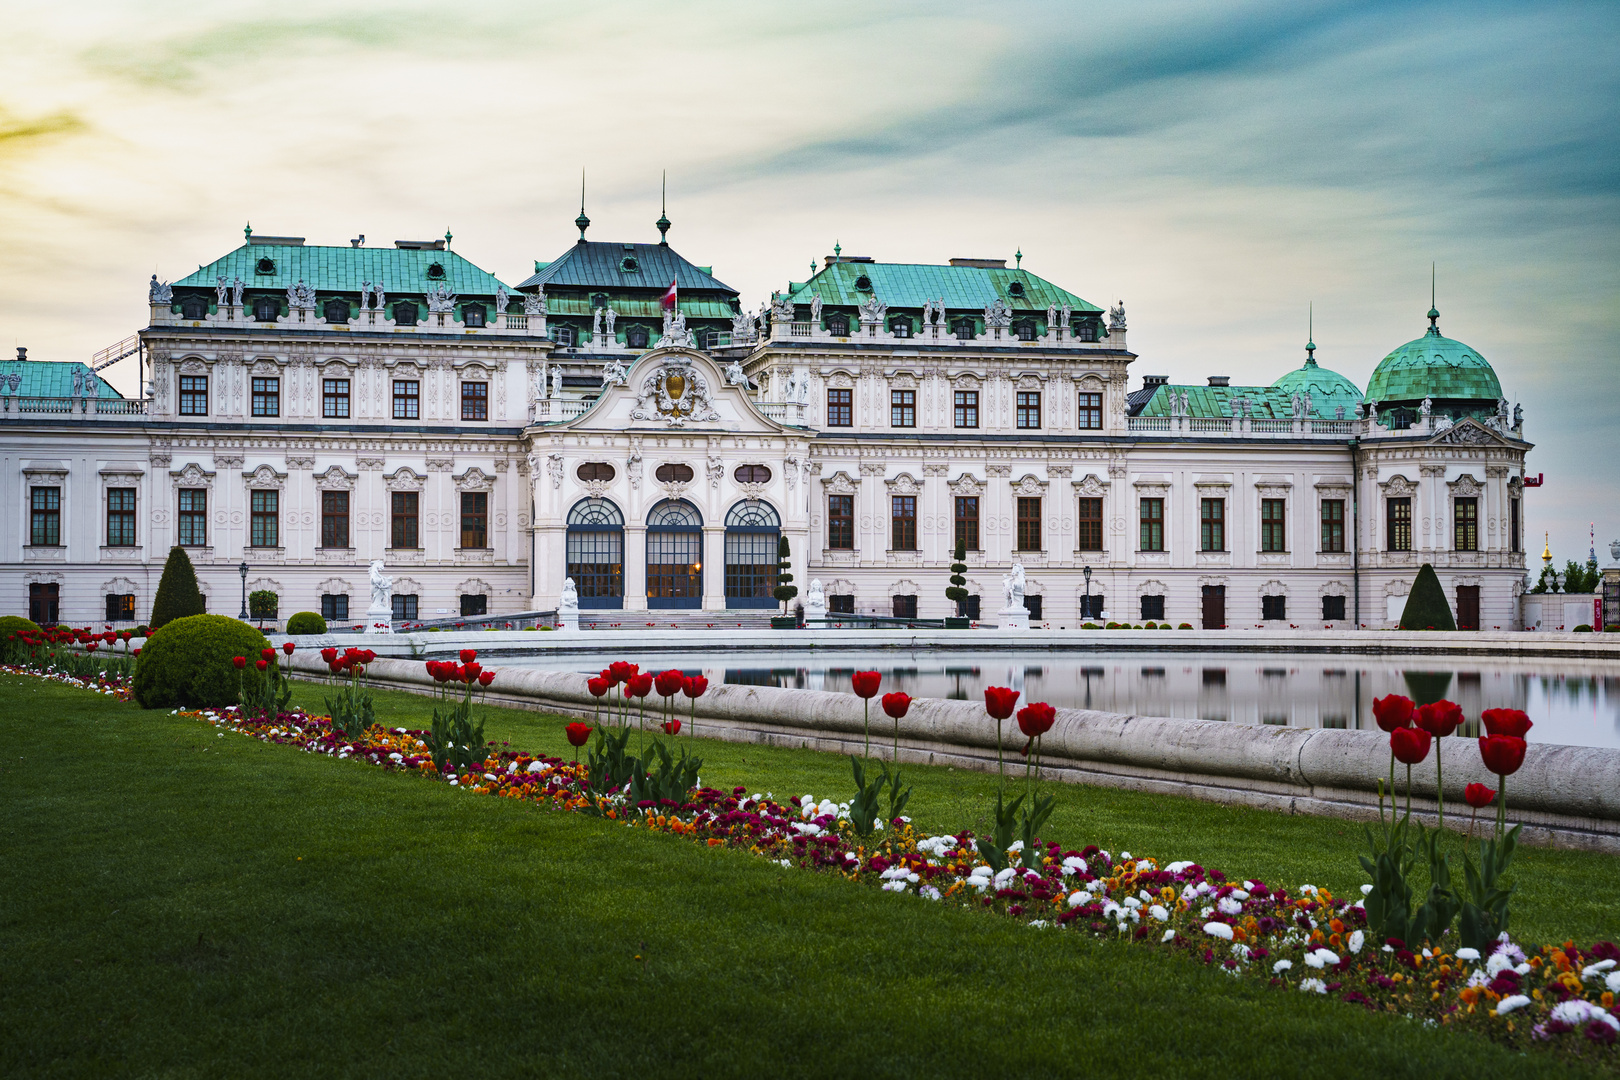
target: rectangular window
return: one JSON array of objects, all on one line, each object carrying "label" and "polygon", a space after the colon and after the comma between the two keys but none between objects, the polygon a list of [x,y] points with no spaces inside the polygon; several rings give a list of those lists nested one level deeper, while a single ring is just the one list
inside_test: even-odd
[{"label": "rectangular window", "polygon": [[323,594],[321,598],[322,618],[328,620],[348,620],[348,603],[349,597],[345,594]]},{"label": "rectangular window", "polygon": [[180,546],[207,547],[207,489],[180,489],[178,493],[178,542]]},{"label": "rectangular window", "polygon": [[852,427],[852,389],[830,389],[827,393],[827,425],[834,427]]},{"label": "rectangular window", "polygon": [[207,400],[208,380],[207,376],[193,375],[181,375],[179,381],[179,414],[185,416],[196,416],[207,415]]},{"label": "rectangular window", "polygon": [[1201,550],[1207,552],[1222,552],[1226,550],[1224,534],[1224,499],[1214,498],[1201,499],[1201,531],[1200,536]]},{"label": "rectangular window", "polygon": [[393,492],[391,496],[391,526],[390,547],[397,549],[419,549],[419,492]]},{"label": "rectangular window", "polygon": [[1324,500],[1321,505],[1321,551],[1328,553],[1341,553],[1345,550],[1344,517],[1345,500]]},{"label": "rectangular window", "polygon": [[1510,552],[1517,553],[1522,551],[1521,540],[1520,499],[1510,499]]},{"label": "rectangular window", "polygon": [[480,594],[461,594],[460,599],[460,613],[462,617],[480,617],[487,615],[487,596]]},{"label": "rectangular window", "polygon": [[892,390],[891,395],[891,427],[916,427],[916,409],[915,404],[916,392],[912,390]]},{"label": "rectangular window", "polygon": [[393,385],[393,419],[420,419],[420,383],[416,380],[394,380]]},{"label": "rectangular window", "polygon": [[1161,594],[1158,595],[1144,595],[1140,597],[1141,619],[1158,621],[1164,619],[1165,597]]},{"label": "rectangular window", "polygon": [[321,547],[326,548],[346,548],[350,547],[349,524],[349,493],[344,491],[322,491],[321,496]]},{"label": "rectangular window", "polygon": [[981,617],[981,598],[977,595],[971,595],[959,602],[959,615],[973,621],[978,621]]},{"label": "rectangular window", "polygon": [[250,546],[258,548],[279,548],[279,492],[255,490],[250,493]]},{"label": "rectangular window", "polygon": [[1017,501],[1017,551],[1033,552],[1042,550],[1041,506],[1042,500],[1038,497],[1019,497]]},{"label": "rectangular window", "polygon": [[1280,596],[1262,596],[1262,615],[1263,621],[1278,621],[1286,619],[1286,597]]},{"label": "rectangular window", "polygon": [[135,594],[105,594],[105,621],[109,622],[130,621],[135,621]]},{"label": "rectangular window", "polygon": [[31,491],[31,546],[60,546],[61,540],[60,518],[61,492],[60,487],[33,487]]},{"label": "rectangular window", "polygon": [[392,620],[396,622],[413,621],[419,619],[419,596],[413,595],[392,595]]},{"label": "rectangular window", "polygon": [[1024,604],[1029,617],[1033,621],[1040,621],[1043,617],[1042,613],[1043,607],[1041,595],[1025,595]]},{"label": "rectangular window", "polygon": [[252,382],[252,415],[256,417],[279,417],[279,377],[253,377]]},{"label": "rectangular window", "polygon": [[828,495],[828,548],[834,550],[854,550],[853,510],[853,495]]},{"label": "rectangular window", "polygon": [[1022,391],[1017,393],[1016,426],[1021,429],[1037,429],[1041,427],[1041,394],[1037,391]]},{"label": "rectangular window", "polygon": [[1164,500],[1160,498],[1142,498],[1140,502],[1140,550],[1146,552],[1164,551]]},{"label": "rectangular window", "polygon": [[1083,430],[1098,430],[1103,427],[1102,418],[1102,393],[1079,393],[1078,427]]},{"label": "rectangular window", "polygon": [[892,519],[891,550],[908,551],[916,550],[916,496],[891,496],[892,508]]},{"label": "rectangular window", "polygon": [[899,619],[917,619],[917,597],[913,595],[896,595],[892,597],[892,609],[893,617]]},{"label": "rectangular window", "polygon": [[1387,551],[1412,551],[1412,533],[1411,500],[1408,496],[1401,498],[1391,498],[1387,500]]},{"label": "rectangular window", "polygon": [[482,421],[488,419],[488,382],[462,382],[461,387],[461,419],[465,421]]},{"label": "rectangular window", "polygon": [[1077,538],[1077,551],[1103,551],[1103,500],[1099,498],[1083,498],[1078,499]]},{"label": "rectangular window", "polygon": [[1478,499],[1470,497],[1454,499],[1454,550],[1471,552],[1478,550]]},{"label": "rectangular window", "polygon": [[348,418],[350,414],[350,379],[323,379],[323,418]]},{"label": "rectangular window", "polygon": [[963,547],[967,551],[980,551],[980,534],[979,525],[980,519],[979,496],[964,496],[954,498],[955,509],[954,514],[955,526],[954,543]]},{"label": "rectangular window", "polygon": [[488,494],[484,492],[463,492],[461,496],[461,548],[466,549],[482,549],[488,547]]},{"label": "rectangular window", "polygon": [[107,490],[107,547],[132,547],[136,545],[136,488],[113,488]]},{"label": "rectangular window", "polygon": [[955,391],[954,395],[955,409],[954,417],[955,427],[960,428],[979,428],[979,391]]},{"label": "rectangular window", "polygon": [[828,614],[844,614],[853,615],[855,611],[853,594],[828,594]]},{"label": "rectangular window", "polygon": [[1286,552],[1286,499],[1262,499],[1261,504],[1261,550],[1265,552]]},{"label": "rectangular window", "polygon": [[1342,595],[1324,595],[1322,599],[1322,617],[1324,622],[1338,622],[1346,620],[1346,597]]}]

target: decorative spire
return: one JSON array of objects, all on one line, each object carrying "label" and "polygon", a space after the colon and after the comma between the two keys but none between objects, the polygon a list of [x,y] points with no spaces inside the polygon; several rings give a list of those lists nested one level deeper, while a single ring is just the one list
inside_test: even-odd
[{"label": "decorative spire", "polygon": [[244,232],[245,241],[251,242],[252,230],[250,221],[245,225]]},{"label": "decorative spire", "polygon": [[450,229],[447,227],[446,233],[444,234],[444,238],[447,249],[450,247],[453,239],[453,235]]},{"label": "decorative spire", "polygon": [[1307,358],[1305,366],[1309,368],[1318,366],[1314,356],[1314,351],[1316,347],[1314,343],[1314,305],[1312,301],[1308,309],[1308,327]]},{"label": "decorative spire", "polygon": [[580,233],[579,243],[585,242],[585,233],[590,224],[590,220],[585,213],[585,171],[582,167],[581,192],[581,204],[580,213],[574,222]]},{"label": "decorative spire", "polygon": [[1427,314],[1427,318],[1431,321],[1431,325],[1427,332],[1428,336],[1440,336],[1437,325],[1439,313],[1436,307],[1435,277],[1436,279],[1435,264],[1431,262],[1431,307]]},{"label": "decorative spire", "polygon": [[1544,533],[1544,550],[1541,557],[1544,564],[1544,569],[1549,567],[1552,560],[1552,555],[1550,551],[1550,533]]},{"label": "decorative spire", "polygon": [[667,233],[672,224],[667,217],[667,170],[664,170],[661,194],[661,218],[655,223],[661,235],[660,246],[667,246]]},{"label": "decorative spire", "polygon": [[836,260],[841,256],[841,246],[835,239],[834,254]]},{"label": "decorative spire", "polygon": [[1022,256],[1021,245],[1019,250],[1015,251],[1015,269],[1021,269],[1021,260]]}]

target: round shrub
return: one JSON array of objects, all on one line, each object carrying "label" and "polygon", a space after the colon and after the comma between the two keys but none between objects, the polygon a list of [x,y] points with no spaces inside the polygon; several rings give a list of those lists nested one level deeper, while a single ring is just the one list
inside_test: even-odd
[{"label": "round shrub", "polygon": [[39,633],[41,628],[30,620],[16,616],[2,616],[0,620],[0,641],[7,640],[11,634],[27,632],[33,634]]},{"label": "round shrub", "polygon": [[[144,708],[215,707],[237,704],[241,677],[232,660],[239,655],[254,661],[269,644],[263,634],[247,624],[225,616],[203,614],[174,619],[148,639],[137,666],[133,686],[134,699]],[[260,678],[250,665],[246,673],[249,679]]]},{"label": "round shrub", "polygon": [[1163,630],[1171,630],[1172,628],[1168,622],[1165,622],[1159,625],[1158,629]]},{"label": "round shrub", "polygon": [[1588,633],[1593,632],[1592,626],[1587,624],[1582,624],[1574,627],[1573,632]]},{"label": "round shrub", "polygon": [[327,633],[327,623],[319,613],[304,611],[295,613],[288,620],[286,628],[287,635],[299,635],[322,634]]},{"label": "round shrub", "polygon": [[1182,630],[1189,630],[1194,629],[1190,623],[1183,622],[1176,628]]},{"label": "round shrub", "polygon": [[1097,623],[1088,622],[1082,625],[1082,629],[1090,630],[1094,630],[1102,628]]}]

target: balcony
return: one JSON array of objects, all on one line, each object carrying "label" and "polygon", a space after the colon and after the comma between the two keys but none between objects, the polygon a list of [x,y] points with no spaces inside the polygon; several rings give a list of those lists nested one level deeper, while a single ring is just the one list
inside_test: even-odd
[{"label": "balcony", "polygon": [[1307,438],[1342,442],[1356,436],[1366,437],[1389,434],[1380,426],[1369,432],[1367,421],[1314,418],[1298,419],[1254,419],[1231,417],[1140,416],[1127,418],[1127,430],[1134,435],[1160,435],[1174,437],[1184,437],[1189,435],[1244,438],[1269,437],[1293,439]]},{"label": "balcony", "polygon": [[577,418],[590,408],[595,399],[544,398],[531,402],[531,423],[559,423]]},{"label": "balcony", "polygon": [[79,397],[39,397],[19,395],[0,394],[0,420],[84,420],[104,417],[113,419],[147,415],[149,403],[143,399]]},{"label": "balcony", "polygon": [[1116,352],[1127,349],[1125,331],[1117,329],[1101,341],[1085,341],[1060,328],[1027,340],[1019,338],[1016,329],[1009,327],[988,327],[975,337],[960,338],[952,327],[944,325],[923,326],[908,334],[896,334],[879,323],[869,322],[851,326],[849,333],[837,336],[816,322],[772,320],[767,340],[774,342],[822,341],[843,344],[877,344],[896,347],[939,346],[968,348],[1013,347],[1035,350],[1055,348],[1080,351]]},{"label": "balcony", "polygon": [[330,323],[314,309],[293,309],[273,322],[257,320],[245,307],[224,305],[201,319],[188,319],[173,312],[167,304],[152,304],[149,323],[150,328],[170,327],[225,328],[237,330],[273,329],[300,329],[400,333],[460,333],[476,335],[547,337],[546,315],[509,314],[491,316],[485,326],[471,327],[458,320],[453,312],[422,312],[416,325],[398,325],[385,308],[357,310],[345,323]]}]

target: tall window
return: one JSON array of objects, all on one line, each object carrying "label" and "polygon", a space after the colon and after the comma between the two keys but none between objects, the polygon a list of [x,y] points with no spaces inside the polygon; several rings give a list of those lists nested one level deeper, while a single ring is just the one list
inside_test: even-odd
[{"label": "tall window", "polygon": [[1520,499],[1510,499],[1510,551],[1517,554],[1522,550],[1521,543],[1521,532]]},{"label": "tall window", "polygon": [[185,416],[196,416],[207,415],[207,404],[208,378],[204,375],[181,375],[179,381],[179,414]]},{"label": "tall window", "polygon": [[916,394],[915,390],[892,390],[891,395],[891,427],[915,427],[916,421],[916,406],[915,402]]},{"label": "tall window", "polygon": [[252,415],[256,417],[279,417],[279,377],[253,377],[252,382]]},{"label": "tall window", "polygon": [[977,428],[979,424],[979,393],[975,391],[965,391],[959,390],[954,392],[955,412],[955,428]]},{"label": "tall window", "polygon": [[1140,550],[1146,552],[1164,551],[1164,500],[1160,498],[1142,498],[1140,502]]},{"label": "tall window", "polygon": [[1345,550],[1344,519],[1344,499],[1323,500],[1321,507],[1321,551],[1329,553],[1341,553]]},{"label": "tall window", "polygon": [[345,491],[322,491],[321,496],[321,546],[325,548],[346,548],[350,546],[349,514],[350,504],[349,493]]},{"label": "tall window", "polygon": [[178,493],[178,507],[177,520],[179,546],[207,547],[207,489],[180,489]]},{"label": "tall window", "polygon": [[917,598],[915,594],[892,596],[892,617],[898,619],[917,619]]},{"label": "tall window", "polygon": [[1346,597],[1342,595],[1323,595],[1322,600],[1322,617],[1325,622],[1341,622],[1346,620]]},{"label": "tall window", "polygon": [[480,421],[488,419],[488,382],[462,382],[461,387],[461,419],[469,421]]},{"label": "tall window", "polygon": [[1077,551],[1103,551],[1103,500],[1099,498],[1079,498],[1078,503],[1077,534]]},{"label": "tall window", "polygon": [[1037,391],[1021,391],[1017,393],[1016,418],[1016,426],[1021,429],[1037,429],[1041,427],[1041,394]]},{"label": "tall window", "polygon": [[1017,551],[1033,552],[1042,550],[1041,507],[1042,500],[1038,497],[1020,497],[1017,501]]},{"label": "tall window", "polygon": [[1266,552],[1286,552],[1286,530],[1285,525],[1286,499],[1262,499],[1261,504],[1261,551]]},{"label": "tall window", "polygon": [[392,611],[392,622],[416,621],[419,617],[419,596],[414,594],[402,595],[396,594],[391,597]]},{"label": "tall window", "polygon": [[1412,551],[1412,532],[1411,501],[1409,497],[1387,499],[1387,550],[1392,551]]},{"label": "tall window", "polygon": [[847,427],[852,425],[852,389],[830,389],[827,393],[827,426]]},{"label": "tall window", "polygon": [[480,549],[488,547],[488,494],[484,492],[463,492],[461,496],[461,547],[465,549]]},{"label": "tall window", "polygon": [[1202,552],[1221,552],[1226,550],[1224,531],[1224,499],[1214,498],[1201,499],[1201,528],[1200,539]]},{"label": "tall window", "polygon": [[322,617],[327,620],[348,620],[348,596],[344,594],[323,594],[321,598]]},{"label": "tall window", "polygon": [[966,551],[980,551],[980,534],[979,530],[980,512],[979,496],[959,496],[954,499],[955,507],[955,543],[963,546]]},{"label": "tall window", "polygon": [[1083,430],[1101,429],[1103,425],[1102,420],[1102,393],[1080,393],[1078,403],[1078,427]]},{"label": "tall window", "polygon": [[1286,597],[1271,595],[1262,597],[1262,617],[1264,621],[1277,621],[1286,619]]},{"label": "tall window", "polygon": [[107,491],[107,547],[132,547],[136,545],[136,488],[114,488]]},{"label": "tall window", "polygon": [[60,517],[61,491],[60,487],[33,487],[31,491],[31,546],[59,546],[61,542]]},{"label": "tall window", "polygon": [[1478,551],[1478,499],[1473,497],[1454,499],[1454,548],[1458,551]]},{"label": "tall window", "polygon": [[398,326],[415,326],[419,320],[419,310],[418,305],[412,302],[396,302],[393,306],[394,320]]},{"label": "tall window", "polygon": [[908,551],[916,550],[916,496],[906,495],[891,496],[892,510],[891,550]]},{"label": "tall window", "polygon": [[338,378],[323,380],[323,418],[348,418],[350,414],[350,380]]},{"label": "tall window", "polygon": [[420,415],[420,384],[418,380],[394,380],[393,385],[393,419],[418,419]]},{"label": "tall window", "polygon": [[258,548],[274,548],[279,546],[279,492],[271,490],[255,490],[250,493],[250,546]]},{"label": "tall window", "polygon": [[418,492],[393,492],[391,496],[391,524],[390,547],[398,549],[415,549],[419,547],[419,500],[420,496]]},{"label": "tall window", "polygon": [[135,621],[135,594],[105,594],[106,607],[105,612],[105,618],[107,622],[128,621]]},{"label": "tall window", "polygon": [[853,503],[854,496],[845,494],[828,495],[828,548],[834,550],[854,550]]}]

